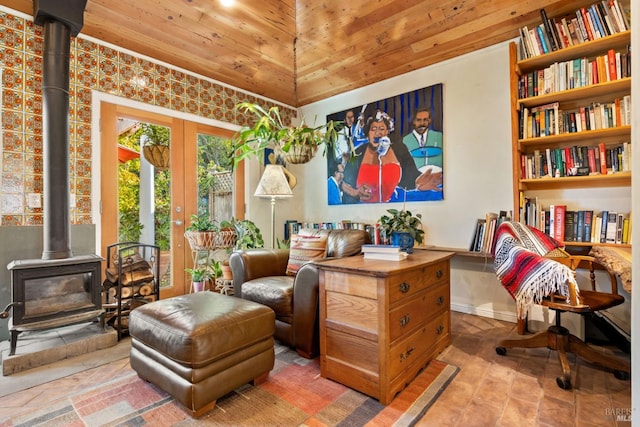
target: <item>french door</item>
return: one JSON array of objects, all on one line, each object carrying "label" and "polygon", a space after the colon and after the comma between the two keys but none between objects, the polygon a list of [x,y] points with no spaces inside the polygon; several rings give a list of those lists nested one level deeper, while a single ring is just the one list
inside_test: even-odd
[{"label": "french door", "polygon": [[[100,193],[101,201],[101,240],[102,256],[106,258],[106,246],[119,241],[121,221],[119,206],[119,201],[126,200],[119,192],[119,162],[123,161],[122,157],[123,147],[118,144],[119,136],[127,126],[154,125],[165,133],[168,129],[169,167],[162,174],[161,186],[154,185],[154,176],[158,173],[157,168],[147,162],[141,148],[137,154],[140,160],[139,217],[142,230],[140,240],[145,243],[158,244],[158,231],[154,233],[157,211],[164,209],[164,215],[167,221],[165,232],[167,237],[161,245],[166,247],[161,256],[161,299],[189,292],[189,282],[185,270],[192,258],[191,249],[183,234],[192,214],[198,213],[198,198],[203,189],[198,187],[198,140],[204,135],[227,139],[233,135],[233,131],[129,107],[103,102],[101,106],[101,146],[100,153],[101,175]],[[244,217],[244,191],[243,170],[242,166],[235,170],[234,176],[233,207],[235,217]],[[158,191],[164,191],[160,203],[155,203]],[[136,158],[136,153],[128,151],[127,156]]]}]

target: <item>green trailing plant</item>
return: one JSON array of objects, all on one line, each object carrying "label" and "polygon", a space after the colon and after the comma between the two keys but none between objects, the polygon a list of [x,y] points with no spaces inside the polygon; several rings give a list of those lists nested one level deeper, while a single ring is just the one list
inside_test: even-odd
[{"label": "green trailing plant", "polygon": [[388,209],[386,214],[381,216],[378,221],[381,237],[386,240],[390,240],[393,232],[408,232],[417,244],[421,244],[423,240],[424,230],[422,229],[421,214],[417,214],[413,215],[410,211],[404,209],[400,210],[396,209]]},{"label": "green trailing plant", "polygon": [[286,153],[298,146],[308,145],[314,150],[321,146],[323,146],[323,156],[328,150],[332,152],[338,138],[338,134],[344,124],[339,121],[329,121],[325,124],[317,126],[308,126],[303,119],[298,126],[288,126],[284,122],[276,105],[267,110],[257,104],[246,102],[241,102],[234,107],[241,112],[253,114],[257,119],[252,127],[244,127],[233,137],[233,164],[234,168],[242,160],[263,155],[266,148],[279,149]]}]

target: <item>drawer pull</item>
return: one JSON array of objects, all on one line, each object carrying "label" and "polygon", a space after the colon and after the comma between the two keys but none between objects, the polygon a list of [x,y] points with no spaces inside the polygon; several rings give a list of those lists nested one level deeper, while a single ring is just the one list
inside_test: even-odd
[{"label": "drawer pull", "polygon": [[410,316],[408,314],[400,318],[400,326],[403,327],[409,324],[410,320]]},{"label": "drawer pull", "polygon": [[442,270],[438,270],[437,269],[436,274],[437,279],[441,279],[443,276],[443,272]]},{"label": "drawer pull", "polygon": [[414,348],[409,348],[408,350],[400,355],[400,360],[403,361],[407,359],[409,359],[408,358],[414,350]]},{"label": "drawer pull", "polygon": [[401,293],[407,293],[410,289],[410,284],[406,283],[407,282],[403,282],[399,285],[399,289]]},{"label": "drawer pull", "polygon": [[445,299],[443,296],[439,296],[436,301],[437,306],[438,305],[442,305],[444,303]]},{"label": "drawer pull", "polygon": [[443,325],[439,325],[436,329],[436,334],[439,335],[443,333],[444,329],[445,329]]}]

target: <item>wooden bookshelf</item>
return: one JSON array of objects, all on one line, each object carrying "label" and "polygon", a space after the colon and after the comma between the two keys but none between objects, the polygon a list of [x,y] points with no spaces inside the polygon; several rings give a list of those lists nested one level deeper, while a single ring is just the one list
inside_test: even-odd
[{"label": "wooden bookshelf", "polygon": [[[521,202],[531,192],[543,190],[552,197],[561,199],[563,204],[567,204],[567,210],[578,210],[573,205],[580,206],[578,193],[572,190],[586,189],[627,188],[631,200],[631,170],[615,171],[608,169],[606,174],[592,172],[588,175],[567,175],[558,177],[540,173],[535,174],[532,178],[523,176],[523,159],[534,157],[537,152],[543,157],[546,149],[564,149],[574,147],[596,147],[602,142],[607,149],[617,148],[627,142],[631,148],[631,126],[622,119],[613,126],[595,128],[591,125],[588,130],[573,132],[560,128],[560,132],[551,135],[531,137],[522,130],[528,123],[523,123],[526,113],[537,107],[558,103],[560,112],[576,111],[581,107],[607,103],[615,105],[616,98],[619,102],[631,92],[631,77],[625,77],[589,84],[560,91],[555,88],[550,92],[535,96],[524,96],[523,85],[523,77],[565,61],[584,59],[588,62],[599,56],[605,56],[612,48],[615,52],[626,53],[631,41],[630,30],[618,33],[530,58],[518,60],[518,46],[513,42],[510,47],[510,64],[512,115],[512,145],[514,221],[525,222]],[[606,245],[600,243],[566,241],[566,246],[595,246]],[[595,212],[609,209],[606,205],[588,207]],[[548,208],[550,203],[541,198],[540,204]],[[562,116],[556,111],[554,118],[560,121]],[[627,244],[615,246],[631,247]],[[632,210],[630,205],[627,214]]]}]

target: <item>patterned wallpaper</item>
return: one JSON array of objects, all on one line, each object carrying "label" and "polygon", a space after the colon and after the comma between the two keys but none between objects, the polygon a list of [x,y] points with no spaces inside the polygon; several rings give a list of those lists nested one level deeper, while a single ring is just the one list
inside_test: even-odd
[{"label": "patterned wallpaper", "polygon": [[[234,110],[234,106],[241,101],[261,103],[266,107],[272,106],[267,102],[242,91],[229,88],[207,79],[185,73],[80,37],[72,39],[70,57],[70,166],[70,190],[76,205],[70,212],[71,224],[91,224],[91,178],[92,174],[91,103],[92,90],[111,94],[178,111],[240,125],[247,125],[245,117]],[[31,20],[0,11],[0,67],[2,75],[2,147],[0,187],[0,224],[19,226],[42,224],[42,209],[30,209],[27,204],[28,193],[43,193],[42,138],[42,54],[43,48],[42,29]],[[295,110],[280,107],[284,119],[289,122],[296,114]]]}]

